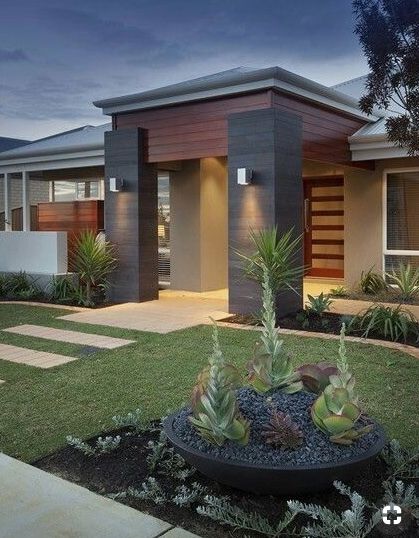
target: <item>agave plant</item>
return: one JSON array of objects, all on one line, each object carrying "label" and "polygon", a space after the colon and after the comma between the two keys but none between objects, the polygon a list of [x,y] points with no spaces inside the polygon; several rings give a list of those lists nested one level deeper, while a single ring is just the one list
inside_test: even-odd
[{"label": "agave plant", "polygon": [[329,436],[330,440],[335,443],[348,445],[366,433],[372,430],[373,426],[369,425],[357,428],[356,425],[361,415],[357,396],[354,391],[355,379],[349,371],[344,338],[345,336],[345,326],[343,323],[340,336],[339,355],[337,365],[338,373],[330,375],[330,383],[324,390],[316,400],[312,406],[311,413],[314,424],[322,431]]},{"label": "agave plant", "polygon": [[373,266],[367,271],[362,271],[360,280],[359,285],[360,290],[364,293],[370,295],[375,295],[379,294],[388,290],[388,286],[382,274],[373,271]]},{"label": "agave plant", "polygon": [[313,296],[309,294],[307,296],[308,300],[306,304],[306,310],[311,313],[321,316],[326,312],[330,310],[330,307],[333,301],[328,294],[321,293],[317,296]]},{"label": "agave plant", "polygon": [[220,446],[228,439],[243,445],[247,444],[249,438],[250,428],[250,423],[239,414],[235,391],[240,383],[240,375],[233,365],[227,364],[221,350],[218,338],[218,330],[214,322],[213,337],[213,352],[209,360],[209,366],[199,374],[197,384],[194,389],[191,404],[193,414],[189,419],[201,437],[213,444]]},{"label": "agave plant", "polygon": [[74,245],[70,254],[70,270],[78,274],[80,282],[85,291],[87,304],[92,304],[92,294],[94,288],[105,289],[109,286],[108,278],[111,272],[115,270],[116,266],[116,262],[115,249],[112,244],[100,237],[90,230],[86,230],[76,237]]},{"label": "agave plant", "polygon": [[291,393],[296,392],[302,389],[299,373],[294,371],[291,363],[291,359],[284,349],[283,344],[283,340],[280,340],[276,326],[276,317],[274,303],[273,294],[267,269],[265,268],[263,275],[262,291],[263,303],[262,323],[263,327],[260,341],[256,346],[253,358],[248,362],[248,380],[255,390],[260,393],[266,392],[272,389],[279,389],[287,393]]},{"label": "agave plant", "polygon": [[396,287],[397,293],[401,300],[409,302],[415,299],[419,294],[419,267],[415,268],[410,264],[405,265],[401,263],[400,264],[397,271],[393,271],[390,273],[385,273],[390,283]]},{"label": "agave plant", "polygon": [[273,410],[269,423],[263,429],[262,434],[267,443],[277,447],[281,447],[289,449],[294,449],[301,445],[303,440],[303,434],[298,426],[289,415],[277,410]]},{"label": "agave plant", "polygon": [[339,371],[335,365],[323,361],[315,364],[306,364],[301,366],[296,370],[299,372],[304,389],[319,395],[330,383],[330,375],[337,375]]},{"label": "agave plant", "polygon": [[249,235],[255,249],[255,252],[249,255],[236,250],[236,254],[241,258],[244,263],[244,270],[246,276],[262,285],[264,278],[264,272],[268,271],[271,286],[274,294],[282,289],[287,288],[296,291],[293,285],[304,274],[304,267],[299,265],[298,260],[298,254],[301,248],[302,236],[293,238],[293,229],[292,229],[279,236],[276,227],[257,231],[250,230]]}]

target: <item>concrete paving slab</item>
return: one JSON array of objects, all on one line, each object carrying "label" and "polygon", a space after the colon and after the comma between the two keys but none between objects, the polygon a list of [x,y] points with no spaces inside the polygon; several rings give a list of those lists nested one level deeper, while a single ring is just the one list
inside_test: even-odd
[{"label": "concrete paving slab", "polygon": [[0,359],[6,360],[12,362],[19,363],[42,368],[49,368],[57,366],[77,360],[77,357],[68,356],[47,352],[28,349],[6,344],[0,343]]},{"label": "concrete paving slab", "polygon": [[99,325],[104,325],[134,330],[154,332],[164,334],[206,323],[211,316],[216,321],[230,316],[227,312],[227,302],[224,298],[214,297],[205,295],[201,297],[200,294],[192,294],[172,293],[168,291],[162,291],[158,300],[141,303],[127,303],[110,307],[66,315],[60,318],[70,321]]},{"label": "concrete paving slab", "polygon": [[[0,456],[0,538],[155,538],[172,529],[172,525],[109,499],[95,494],[86,489],[2,454]],[[189,536],[180,534],[179,538],[186,538]]]},{"label": "concrete paving slab", "polygon": [[4,384],[5,382],[5,380],[1,380],[0,378],[0,385]]},{"label": "concrete paving slab", "polygon": [[135,342],[136,341],[111,337],[104,335],[91,334],[72,330],[65,330],[49,327],[26,324],[3,329],[3,331],[26,336],[30,336],[44,339],[67,342],[82,345],[110,349],[118,348]]}]

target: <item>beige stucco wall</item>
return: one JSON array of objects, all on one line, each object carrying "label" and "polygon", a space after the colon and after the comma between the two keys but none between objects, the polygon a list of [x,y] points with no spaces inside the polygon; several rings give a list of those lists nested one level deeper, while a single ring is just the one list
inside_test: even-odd
[{"label": "beige stucco wall", "polygon": [[227,287],[227,220],[228,216],[227,193],[227,179],[226,160],[222,158],[207,158],[199,160],[184,161],[180,170],[171,173],[170,187],[171,239],[171,288],[174,289],[203,292]]},{"label": "beige stucco wall", "polygon": [[[383,270],[383,175],[386,170],[393,170],[419,167],[419,158],[402,158],[398,159],[386,159],[376,161],[375,171],[364,171],[351,168],[346,168],[344,175],[345,179],[345,284],[349,287],[354,286],[359,280],[362,271],[373,267],[377,270]],[[419,205],[419,200],[415,203]]]}]

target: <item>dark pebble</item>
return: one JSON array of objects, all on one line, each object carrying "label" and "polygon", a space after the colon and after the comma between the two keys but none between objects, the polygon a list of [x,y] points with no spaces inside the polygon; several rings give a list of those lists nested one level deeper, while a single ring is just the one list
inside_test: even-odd
[{"label": "dark pebble", "polygon": [[[188,419],[191,413],[191,408],[184,408],[180,410],[173,424],[175,433],[186,443],[193,448],[216,457],[230,460],[243,461],[256,464],[275,465],[301,465],[325,463],[337,463],[347,458],[362,454],[370,449],[378,439],[378,433],[376,429],[362,437],[349,446],[339,445],[329,441],[328,436],[315,427],[311,419],[310,408],[315,399],[316,395],[302,391],[294,394],[284,394],[278,391],[268,394],[277,409],[289,415],[304,433],[303,445],[294,450],[290,450],[273,447],[266,443],[261,433],[264,427],[269,421],[271,409],[267,402],[268,395],[260,395],[250,388],[242,388],[237,391],[237,398],[240,411],[251,423],[251,431],[248,446],[243,446],[227,440],[222,447],[215,446],[200,437]],[[366,423],[373,423],[372,419],[366,419]]]}]

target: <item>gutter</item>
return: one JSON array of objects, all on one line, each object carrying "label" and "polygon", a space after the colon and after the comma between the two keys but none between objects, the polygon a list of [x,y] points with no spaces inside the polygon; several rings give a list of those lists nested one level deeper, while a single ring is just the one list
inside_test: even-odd
[{"label": "gutter", "polygon": [[337,109],[346,112],[364,120],[371,122],[377,121],[384,114],[375,110],[373,115],[367,115],[360,111],[357,100],[345,94],[278,67],[271,67],[247,72],[236,72],[218,79],[209,80],[205,77],[139,93],[94,101],[94,106],[103,109],[103,113],[109,115],[120,112],[125,112],[165,106],[234,94],[264,89],[276,88]]}]

